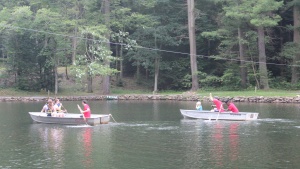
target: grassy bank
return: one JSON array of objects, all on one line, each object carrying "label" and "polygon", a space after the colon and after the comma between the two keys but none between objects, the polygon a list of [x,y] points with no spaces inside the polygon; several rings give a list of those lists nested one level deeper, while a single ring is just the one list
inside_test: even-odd
[{"label": "grassy bank", "polygon": [[[239,96],[248,97],[256,96],[273,97],[295,97],[300,94],[300,91],[282,90],[260,90],[254,91],[256,90],[232,91],[205,90],[200,89],[195,93],[191,93],[187,91],[161,91],[157,94],[162,95],[172,95],[176,94],[177,95],[182,94],[187,95],[192,94],[196,94],[200,96],[209,96],[209,92],[213,94],[213,96],[228,97],[235,97]],[[87,93],[83,91],[84,87],[76,82],[75,81],[71,74],[67,75],[71,78],[68,81],[65,77],[65,69],[66,68],[62,67],[58,69],[58,73],[63,76],[60,78],[59,91],[57,95],[58,97],[63,96],[91,96],[100,95],[101,82],[101,78],[93,78],[93,87],[94,93]],[[117,87],[116,85],[112,85],[111,90],[111,95],[118,95],[141,94],[148,94],[148,95],[152,94],[152,90],[144,86],[146,85],[137,84],[135,79],[132,77],[127,77],[123,79],[123,87]],[[0,88],[0,96],[6,96],[4,97],[13,96],[27,97],[42,96],[48,96],[52,97],[55,96],[53,92],[48,93],[47,91],[33,92],[29,92],[13,89],[15,88]],[[0,75],[4,68],[3,64],[0,59]],[[115,84],[116,80],[112,78],[112,84]],[[70,70],[67,71],[70,72]]]},{"label": "grassy bank", "polygon": [[[298,95],[300,95],[300,91],[296,91],[276,90],[261,90],[253,91],[255,90],[237,91],[205,91],[199,90],[198,92],[194,93],[192,93],[184,91],[162,91],[157,94],[160,95],[177,95],[181,94],[186,95],[196,94],[200,96],[209,96],[209,92],[213,94],[213,96],[228,97],[235,97],[239,96],[250,97],[254,96],[273,97],[295,97]],[[48,92],[44,91],[38,92],[29,92],[8,88],[6,89],[0,89],[0,96],[18,96],[22,97],[43,96],[48,96]],[[138,89],[138,90],[119,88],[112,88],[111,91],[111,95],[118,95],[141,94],[147,94],[151,95],[153,93],[150,91],[144,90]],[[80,91],[68,90],[63,90],[57,94],[58,98],[60,96],[91,96],[100,95],[100,92],[88,93]],[[55,93],[49,92],[49,96],[53,97]]]}]

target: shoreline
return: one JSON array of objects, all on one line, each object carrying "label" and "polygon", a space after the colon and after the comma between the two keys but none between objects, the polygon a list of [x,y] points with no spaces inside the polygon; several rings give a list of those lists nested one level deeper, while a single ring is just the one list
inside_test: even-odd
[{"label": "shoreline", "polygon": [[[59,96],[55,97],[39,96],[0,96],[0,102],[11,102],[16,101],[29,102],[34,101],[38,102],[41,101],[45,101],[49,98],[54,99],[54,98],[58,98],[62,101],[75,101],[88,100],[92,101],[103,100],[155,100],[162,100],[185,101],[195,101],[200,100],[204,102],[210,102],[209,98],[208,96],[190,95],[179,94],[177,95],[168,95],[136,94],[128,94],[124,95],[106,95],[84,96],[63,96],[59,97]],[[225,101],[231,98],[233,102],[239,102],[260,103],[300,103],[300,96],[292,97],[271,97],[255,96],[247,97],[241,96],[237,96],[239,97],[219,97],[220,101]]]}]

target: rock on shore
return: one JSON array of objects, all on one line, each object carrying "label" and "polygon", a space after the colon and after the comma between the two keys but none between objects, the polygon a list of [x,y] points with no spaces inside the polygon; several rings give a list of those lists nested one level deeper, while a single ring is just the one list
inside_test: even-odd
[{"label": "rock on shore", "polygon": [[[71,101],[92,100],[165,100],[186,101],[196,101],[200,99],[201,101],[205,102],[209,102],[209,97],[205,96],[193,95],[187,95],[183,94],[175,95],[154,95],[148,94],[150,95],[142,94],[132,94],[128,95],[106,95],[84,96],[70,96],[58,97],[60,100],[65,101]],[[239,96],[237,97],[222,97],[218,98],[222,101],[229,99],[232,99],[233,102],[241,102],[262,103],[300,103],[300,98],[299,96],[291,97],[262,97],[264,96],[248,97]],[[34,97],[0,97],[0,101],[22,101],[26,102],[37,101],[45,101],[49,98],[47,97],[36,97],[32,96]],[[53,99],[55,98],[53,97],[49,97]]]}]

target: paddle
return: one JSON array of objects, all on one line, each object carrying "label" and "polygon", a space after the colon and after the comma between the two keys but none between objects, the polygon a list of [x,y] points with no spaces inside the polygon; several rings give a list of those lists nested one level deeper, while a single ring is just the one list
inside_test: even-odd
[{"label": "paddle", "polygon": [[68,113],[67,109],[62,105],[62,109],[63,108],[65,113]]},{"label": "paddle", "polygon": [[86,122],[86,118],[82,112],[82,111],[81,107],[77,104],[77,106],[80,112],[83,116],[85,122],[88,126],[87,120]]},{"label": "paddle", "polygon": [[222,103],[218,112],[218,115],[216,121],[218,121],[219,115],[221,111],[222,107],[223,109],[223,105]]}]

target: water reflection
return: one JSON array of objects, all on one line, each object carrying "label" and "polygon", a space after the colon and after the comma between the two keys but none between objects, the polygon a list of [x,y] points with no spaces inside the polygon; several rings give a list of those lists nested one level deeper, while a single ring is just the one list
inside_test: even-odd
[{"label": "water reflection", "polygon": [[53,165],[57,167],[54,168],[58,168],[63,165],[65,159],[64,158],[64,136],[65,134],[63,129],[58,127],[51,127],[49,126],[45,127],[42,125],[35,124],[35,126],[39,126],[38,130],[39,136],[42,142],[41,141],[41,145],[45,150],[46,156],[51,157],[52,157],[51,161],[54,161]]},{"label": "water reflection", "polygon": [[230,147],[230,160],[232,161],[236,161],[238,159],[239,143],[239,138],[238,131],[239,123],[231,123],[229,127],[229,131]]},{"label": "water reflection", "polygon": [[216,163],[216,165],[220,167],[223,166],[223,155],[224,147],[223,142],[224,144],[223,137],[223,133],[222,131],[223,127],[222,123],[220,123],[216,122],[213,126],[213,132],[211,142],[212,146],[211,153],[212,158],[214,163]]},{"label": "water reflection", "polygon": [[240,145],[239,136],[240,138],[238,131],[239,125],[244,122],[225,122],[221,121],[223,122],[213,122],[212,125],[212,131],[211,144],[212,148],[211,150],[211,154],[213,161],[212,161],[216,166],[221,167],[228,163],[227,158],[231,163],[237,161],[239,156],[239,143]]},{"label": "water reflection", "polygon": [[83,163],[86,169],[87,168],[92,168],[92,157],[91,159],[92,153],[92,145],[91,132],[91,128],[85,128],[83,132],[83,140],[84,154],[84,158]]},{"label": "water reflection", "polygon": [[[119,123],[113,123],[93,127],[50,125],[33,123],[26,111],[33,110],[36,106],[39,110],[41,104],[31,103],[23,104],[13,103],[0,103],[2,119],[0,119],[1,125],[0,133],[1,151],[0,168],[49,168],[120,168],[124,169],[141,168],[147,169],[158,168],[187,169],[202,168],[300,168],[300,163],[298,159],[300,150],[300,144],[298,144],[300,137],[300,121],[298,105],[269,104],[247,104],[237,103],[239,108],[243,111],[260,112],[258,121],[248,122],[209,121],[183,119],[179,111],[180,108],[194,108],[194,102],[177,102],[123,101],[113,102],[97,101],[89,103],[95,113],[112,113],[114,117]],[[63,102],[70,112],[78,112],[74,102]]]}]

